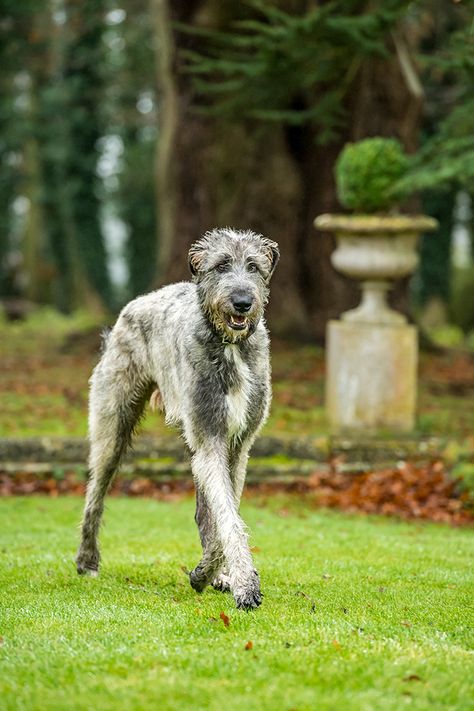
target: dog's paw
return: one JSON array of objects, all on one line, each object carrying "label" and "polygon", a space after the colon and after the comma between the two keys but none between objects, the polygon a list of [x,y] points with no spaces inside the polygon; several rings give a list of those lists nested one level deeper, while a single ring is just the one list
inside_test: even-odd
[{"label": "dog's paw", "polygon": [[95,569],[85,568],[81,568],[77,567],[77,571],[79,575],[85,575],[93,578],[98,577],[99,573],[99,571]]},{"label": "dog's paw", "polygon": [[260,606],[262,602],[262,594],[260,590],[247,590],[242,592],[234,593],[234,597],[237,609],[242,610],[249,611],[256,608]]},{"label": "dog's paw", "polygon": [[99,557],[98,552],[91,554],[86,554],[79,552],[76,558],[76,567],[78,575],[88,575],[92,577],[97,577],[99,568]]},{"label": "dog's paw", "polygon": [[254,570],[251,578],[245,585],[238,584],[233,587],[233,594],[237,609],[248,611],[259,607],[262,601],[262,594],[260,590],[260,583],[258,573]]},{"label": "dog's paw", "polygon": [[221,572],[216,576],[212,582],[212,585],[215,590],[223,592],[229,592],[231,588],[230,585],[230,577],[225,573]]},{"label": "dog's paw", "polygon": [[205,572],[202,567],[198,565],[189,574],[189,579],[191,587],[197,592],[201,593],[210,582],[208,576]]}]

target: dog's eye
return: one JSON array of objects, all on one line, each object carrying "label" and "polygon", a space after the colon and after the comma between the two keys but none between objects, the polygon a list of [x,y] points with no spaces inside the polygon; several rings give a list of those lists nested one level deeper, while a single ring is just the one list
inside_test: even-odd
[{"label": "dog's eye", "polygon": [[229,269],[229,265],[227,262],[223,262],[216,265],[215,270],[220,273],[224,273],[228,271]]},{"label": "dog's eye", "polygon": [[258,270],[258,268],[256,264],[252,262],[250,262],[247,266],[247,270],[251,273],[256,273]]}]

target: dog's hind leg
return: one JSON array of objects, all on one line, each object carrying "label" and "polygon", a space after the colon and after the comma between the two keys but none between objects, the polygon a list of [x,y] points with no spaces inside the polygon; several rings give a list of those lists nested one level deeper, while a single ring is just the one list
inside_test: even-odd
[{"label": "dog's hind leg", "polygon": [[215,525],[205,494],[201,489],[196,488],[196,509],[195,520],[199,531],[203,552],[202,558],[199,564],[190,572],[190,581],[193,588],[200,592],[206,587],[221,567],[224,561],[222,546],[218,538]]},{"label": "dog's hind leg", "polygon": [[99,566],[99,552],[97,538],[104,506],[104,498],[114,475],[129,444],[135,427],[143,411],[145,403],[152,390],[151,384],[144,381],[135,365],[131,361],[125,369],[122,362],[118,369],[112,358],[108,359],[106,354],[92,376],[91,383],[89,414],[89,436],[90,440],[89,477],[82,527],[82,539],[76,559],[77,571],[81,574],[87,573],[96,574]]}]

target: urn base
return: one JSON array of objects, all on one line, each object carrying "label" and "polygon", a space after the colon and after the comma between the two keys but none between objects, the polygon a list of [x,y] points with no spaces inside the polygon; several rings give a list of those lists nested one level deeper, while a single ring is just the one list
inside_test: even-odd
[{"label": "urn base", "polygon": [[360,304],[355,308],[345,312],[341,315],[341,319],[345,321],[367,323],[379,325],[402,324],[407,322],[406,317],[389,306],[386,299],[386,295],[390,287],[390,283],[386,281],[367,281],[362,282],[362,299]]},{"label": "urn base", "polygon": [[332,429],[339,432],[348,431],[374,431],[386,429],[409,433],[415,426],[417,364],[418,356],[417,330],[414,326],[402,323],[380,324],[345,321],[329,321],[327,329],[326,355],[327,363],[326,404],[329,421]]}]

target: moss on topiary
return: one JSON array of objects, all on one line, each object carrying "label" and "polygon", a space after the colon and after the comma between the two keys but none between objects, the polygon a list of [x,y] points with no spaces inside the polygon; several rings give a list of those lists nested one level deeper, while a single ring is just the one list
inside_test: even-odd
[{"label": "moss on topiary", "polygon": [[408,164],[408,158],[398,140],[375,137],[346,145],[340,154],[336,163],[335,171],[338,195],[339,200],[344,207],[360,213],[370,213],[386,211],[392,208],[398,197],[396,190],[397,183],[407,170]]}]

